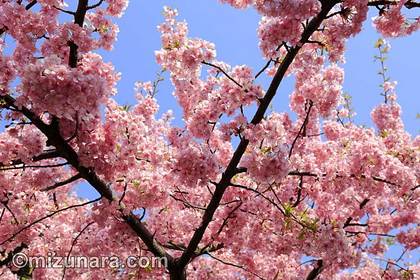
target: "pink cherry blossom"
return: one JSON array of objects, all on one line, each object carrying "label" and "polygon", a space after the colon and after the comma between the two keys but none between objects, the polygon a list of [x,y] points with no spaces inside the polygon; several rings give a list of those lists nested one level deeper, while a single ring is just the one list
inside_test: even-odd
[{"label": "pink cherry blossom", "polygon": [[[69,6],[63,0],[3,1],[0,6],[0,56],[0,113],[3,129],[0,134],[0,279],[227,279],[327,279],[340,280],[363,279],[418,279],[420,265],[409,258],[418,251],[420,240],[417,228],[420,222],[419,161],[420,137],[410,135],[405,129],[395,81],[385,78],[381,84],[386,101],[375,106],[370,114],[374,127],[366,127],[351,118],[355,113],[348,103],[348,96],[343,94],[345,53],[347,40],[359,34],[368,14],[374,13],[373,26],[386,37],[408,36],[419,28],[419,19],[409,19],[419,5],[413,1],[219,0],[237,9],[251,8],[261,16],[255,37],[267,65],[261,69],[242,64],[233,65],[221,60],[213,43],[190,35],[188,23],[178,20],[178,10],[163,7],[163,21],[158,27],[162,45],[155,53],[156,62],[167,74],[183,119],[174,121],[172,111],[163,112],[156,96],[160,81],[139,81],[134,84],[134,105],[120,105],[115,97],[120,74],[98,54],[98,49],[112,50],[119,30],[115,17],[121,17],[128,6],[128,0],[76,1]],[[12,260],[21,253],[39,258],[54,255],[68,259],[72,256],[118,258],[114,266],[54,268],[36,265],[20,267]],[[292,80],[295,86],[290,94],[289,112],[277,112],[272,105],[285,78]],[[126,266],[125,261],[132,257],[157,258],[160,265]],[[96,199],[88,200],[77,196],[81,192],[96,195]],[[401,258],[388,257],[401,249]]]}]

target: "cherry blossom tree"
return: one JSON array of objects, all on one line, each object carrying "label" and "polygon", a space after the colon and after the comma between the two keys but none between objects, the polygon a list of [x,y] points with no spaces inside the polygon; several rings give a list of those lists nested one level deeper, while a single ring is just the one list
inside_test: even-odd
[{"label": "cherry blossom tree", "polygon": [[[189,37],[187,23],[177,20],[177,10],[165,7],[163,23],[158,27],[163,47],[155,53],[157,63],[168,72],[185,124],[181,127],[173,126],[171,112],[158,116],[159,107],[155,98],[156,82],[136,83],[137,104],[131,108],[119,105],[113,98],[119,77],[112,64],[105,62],[94,50],[112,48],[119,29],[112,20],[122,15],[128,4],[128,0],[79,0],[69,6],[62,0],[0,0],[0,32],[3,38],[0,42],[0,104],[3,129],[0,138],[0,279],[365,279],[419,279],[420,264],[403,262],[404,257],[419,248],[420,236],[417,226],[420,218],[419,187],[419,136],[413,137],[405,131],[394,83],[385,76],[384,58],[389,47],[385,40],[377,40],[382,67],[384,101],[371,112],[375,128],[368,128],[356,124],[342,88],[344,73],[339,64],[344,61],[345,41],[359,33],[370,8],[378,12],[372,23],[384,37],[408,36],[420,27],[420,18],[405,15],[415,13],[420,4],[414,0],[220,0],[238,9],[255,8],[262,17],[258,28],[259,46],[267,64],[261,69],[252,69],[245,65],[232,66],[217,59],[215,45],[205,40]],[[118,256],[121,262],[131,256],[157,257],[165,266],[159,267],[108,266],[99,268],[65,268],[35,267],[29,264],[18,268],[13,261],[16,255],[47,256],[52,252],[60,256]],[[291,113],[267,111],[282,81],[289,76],[295,77],[295,87],[290,96]],[[101,195],[90,201],[78,197],[73,188],[82,181],[87,183]],[[390,244],[399,244],[401,258],[380,263]],[[271,77],[269,88],[262,87],[257,79],[263,75]]]}]

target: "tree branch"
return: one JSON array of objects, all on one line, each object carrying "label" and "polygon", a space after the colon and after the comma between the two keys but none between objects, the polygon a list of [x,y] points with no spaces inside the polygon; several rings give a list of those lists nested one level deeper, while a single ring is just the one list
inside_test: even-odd
[{"label": "tree branch", "polygon": [[51,186],[41,189],[41,191],[45,192],[49,191],[54,190],[59,187],[64,186],[73,182],[77,180],[82,178],[80,174],[76,174],[70,178],[61,182],[59,182]]},{"label": "tree branch", "polygon": [[6,257],[2,260],[0,260],[0,267],[7,265],[11,262],[12,262],[13,258],[16,254],[18,254],[25,249],[29,248],[28,247],[25,243],[23,243],[17,247],[11,252],[8,253]]},{"label": "tree branch", "polygon": [[[25,7],[26,10],[28,10],[32,8],[36,3],[37,5],[37,0],[33,0],[32,2],[28,3]],[[6,31],[6,27],[2,27],[4,28],[0,28],[0,36]]]},{"label": "tree branch", "polygon": [[202,64],[210,66],[216,69],[220,72],[222,73],[230,80],[234,83],[241,88],[243,88],[243,86],[234,79],[225,71],[224,70],[224,69],[217,65],[204,61],[202,61]]},{"label": "tree branch", "polygon": [[297,141],[300,136],[304,137],[304,133],[302,132],[306,131],[306,127],[308,123],[310,114],[313,106],[313,103],[310,99],[309,102],[309,107],[307,111],[307,113],[301,127],[300,128],[298,133],[293,141],[288,156],[289,160],[292,155],[294,147]]},{"label": "tree branch", "polygon": [[207,255],[213,259],[225,265],[231,266],[244,270],[244,271],[253,275],[257,277],[259,279],[264,280],[266,279],[253,272],[248,269],[242,265],[237,264],[223,260],[209,253]]},{"label": "tree branch", "polygon": [[[72,251],[78,239],[88,227],[94,223],[95,222],[90,222],[81,230],[72,242],[71,247],[66,257],[67,262],[68,261]],[[67,266],[64,266],[63,271],[62,280],[66,279],[65,278],[65,277]]]},{"label": "tree branch", "polygon": [[164,247],[154,238],[154,234],[151,233],[146,227],[133,213],[126,214],[128,215],[123,215],[124,219],[131,227],[141,238],[150,251],[156,256],[160,258],[167,258],[168,263],[170,267],[174,262],[173,257],[165,251]]},{"label": "tree branch", "polygon": [[[113,195],[111,190],[106,183],[101,180],[92,169],[82,166],[79,161],[78,155],[70,145],[70,144],[66,142],[54,125],[49,125],[45,123],[37,116],[27,108],[23,106],[18,109],[24,116],[31,120],[34,125],[47,137],[50,144],[55,147],[58,154],[67,160],[69,164],[73,166],[80,174],[83,178],[91,184],[101,195],[109,200],[113,201]],[[14,105],[16,101],[14,98],[9,95],[1,96],[6,103],[6,104],[12,107],[18,108]]]},{"label": "tree branch", "polygon": [[[84,20],[88,9],[88,0],[79,0],[77,9],[75,13],[74,14],[74,23],[80,26],[81,27],[83,27]],[[73,41],[69,42],[70,49],[69,60],[69,64],[71,68],[73,68],[77,67],[78,55],[78,47]]]},{"label": "tree branch", "polygon": [[93,5],[87,7],[88,10],[93,9],[100,6],[103,2],[105,0],[100,0],[99,2]]},{"label": "tree branch", "polygon": [[76,208],[85,206],[96,202],[102,199],[102,197],[99,197],[99,198],[89,201],[79,204],[69,206],[55,211],[32,222],[23,227],[17,231],[8,238],[0,243],[0,246],[12,240],[21,233],[34,225],[60,213],[68,210]]},{"label": "tree branch", "polygon": [[[385,0],[380,0],[376,1],[370,1],[368,2],[368,6],[377,6],[394,5],[398,5],[399,3],[399,1]],[[410,9],[414,8],[418,8],[420,7],[420,3],[413,1],[409,0],[403,5],[407,8]]]},{"label": "tree branch", "polygon": [[308,275],[306,278],[306,280],[314,280],[319,276],[323,269],[323,260],[318,260],[316,264],[312,270]]},{"label": "tree branch", "polygon": [[[242,138],[218,184],[216,184],[216,188],[212,197],[204,214],[200,225],[194,233],[186,249],[182,255],[177,261],[177,265],[181,268],[184,269],[193,256],[195,251],[203,237],[205,232],[222,200],[223,195],[226,189],[230,184],[231,179],[237,174],[237,167],[249,143],[248,139]],[[262,119],[276,93],[279,86],[285,75],[287,70],[301,48],[318,28],[329,12],[338,2],[336,1],[328,1],[324,0],[322,3],[322,8],[319,14],[311,20],[302,34],[300,42],[294,47],[290,49],[280,65],[273,79],[252,120],[251,123],[255,125],[259,123]]]},{"label": "tree branch", "polygon": [[[68,161],[78,172],[82,178],[98,191],[100,195],[110,201],[115,201],[115,198],[109,186],[96,174],[92,168],[88,168],[81,165],[78,155],[69,143],[62,137],[58,128],[58,119],[54,118],[51,124],[47,124],[40,119],[37,115],[27,108],[23,106],[15,106],[16,101],[11,95],[5,95],[0,97],[8,107],[23,114],[27,118],[47,137],[47,144],[55,147],[58,155]],[[168,261],[169,267],[173,267],[173,258],[163,249],[143,223],[139,222],[133,213],[123,215],[126,222],[130,225],[133,230],[144,242],[150,251],[159,256],[165,257]],[[82,27],[86,15],[86,11],[89,9],[88,0],[79,0],[78,6],[74,16],[74,23]],[[72,42],[69,42],[70,49],[69,62],[69,66],[73,68],[77,67],[78,53],[78,46]],[[36,223],[58,213],[58,211],[48,216],[34,222],[20,230],[7,240],[0,244],[12,239],[20,233]],[[125,206],[121,203],[120,208],[123,213]],[[4,32],[0,29],[0,35]]]}]

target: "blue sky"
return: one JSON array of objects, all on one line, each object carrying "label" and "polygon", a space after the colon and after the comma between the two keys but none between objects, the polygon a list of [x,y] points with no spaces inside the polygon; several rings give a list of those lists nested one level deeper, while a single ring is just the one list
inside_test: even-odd
[{"label": "blue sky", "polygon": [[[218,59],[232,65],[243,64],[249,65],[255,70],[260,69],[264,64],[258,45],[256,31],[260,17],[253,9],[241,10],[234,9],[227,5],[222,5],[216,0],[200,0],[196,1],[178,0],[156,0],[152,1],[131,1],[125,15],[117,21],[121,30],[113,52],[101,52],[106,61],[112,61],[118,71],[122,72],[122,79],[118,86],[119,92],[116,98],[121,104],[129,104],[134,103],[133,87],[135,81],[154,80],[161,67],[155,63],[154,51],[160,49],[160,34],[155,27],[163,21],[162,8],[165,5],[178,9],[180,14],[179,19],[188,21],[190,31],[190,36],[203,38],[216,44]],[[373,28],[370,18],[374,16],[376,11],[372,10],[362,32],[356,37],[349,40],[346,54],[344,90],[353,96],[353,106],[357,113],[356,122],[371,126],[370,113],[371,109],[384,99],[378,94],[382,91],[378,86],[381,80],[377,73],[380,65],[372,59],[378,50],[373,47],[375,42],[380,36]],[[420,72],[420,54],[417,50],[420,42],[420,32],[412,36],[391,40],[392,46],[387,63],[390,79],[398,81],[397,91],[399,95],[399,102],[403,108],[403,117],[407,130],[413,135],[419,134],[419,121],[415,115],[419,113],[418,88],[416,81]],[[163,112],[171,108],[175,113],[176,118],[175,123],[181,125],[180,112],[172,95],[172,88],[167,78],[160,86],[157,97]],[[293,89],[293,79],[289,78],[283,82],[273,103],[275,109],[279,111],[288,111],[288,98]],[[263,76],[258,80],[266,89],[270,80]]]}]

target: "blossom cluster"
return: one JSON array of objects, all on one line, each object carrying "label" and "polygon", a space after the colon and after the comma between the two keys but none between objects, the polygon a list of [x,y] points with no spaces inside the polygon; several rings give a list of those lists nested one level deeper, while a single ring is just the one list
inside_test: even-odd
[{"label": "blossom cluster", "polygon": [[[347,40],[360,32],[371,2],[364,0],[344,0],[325,11],[327,1],[307,0],[220,0],[236,8],[252,7],[262,16],[256,33],[263,58],[269,60],[266,73],[278,80],[278,68],[290,63],[281,79],[293,74],[295,86],[290,96],[290,113],[269,112],[265,90],[257,78],[265,74],[246,65],[231,65],[217,59],[215,44],[202,39],[190,37],[187,22],[177,20],[178,11],[164,7],[164,22],[158,26],[162,47],[155,54],[156,62],[168,72],[174,95],[182,111],[182,124],[172,122],[172,112],[161,113],[155,94],[159,83],[150,81],[135,83],[135,105],[120,106],[113,98],[120,75],[94,51],[99,48],[111,49],[119,29],[111,17],[120,17],[128,4],[127,0],[107,0],[87,5],[83,22],[64,22],[62,11],[68,8],[63,0],[0,1],[0,30],[12,38],[14,44],[9,46],[6,39],[0,42],[0,110],[7,127],[0,136],[0,264],[18,249],[29,255],[46,255],[50,250],[62,255],[101,256],[104,252],[120,257],[165,251],[176,259],[183,254],[197,229],[206,227],[186,268],[187,277],[194,279],[310,279],[378,279],[414,279],[420,271],[420,265],[405,263],[404,258],[384,267],[373,260],[385,257],[392,243],[410,253],[417,249],[420,241],[416,226],[420,223],[419,182],[420,136],[412,137],[404,128],[402,109],[397,100],[396,83],[386,80],[382,86],[389,98],[371,110],[373,129],[340,118],[349,115],[339,109],[343,102],[344,71],[338,64],[345,62],[344,53]],[[29,272],[8,265],[0,265],[1,279],[16,279],[26,273],[37,279],[169,279],[168,269],[69,269],[65,271],[37,268]],[[384,36],[394,37],[408,35],[418,29],[420,20],[408,21],[403,10],[409,2],[404,0],[380,6],[381,12],[372,22]],[[111,197],[87,201],[74,194],[74,187],[84,190],[90,187],[79,183],[87,180],[108,189]],[[328,12],[309,38],[301,39],[321,11]],[[135,231],[126,220],[128,214],[139,226]],[[254,117],[249,117],[256,108],[260,109]],[[144,249],[149,246],[158,246],[156,250]],[[38,5],[36,10],[23,5]]]}]

